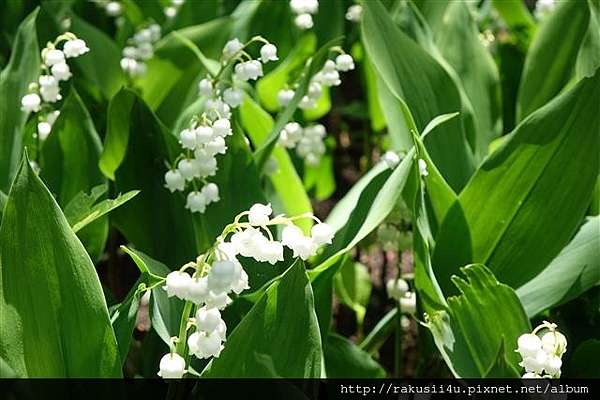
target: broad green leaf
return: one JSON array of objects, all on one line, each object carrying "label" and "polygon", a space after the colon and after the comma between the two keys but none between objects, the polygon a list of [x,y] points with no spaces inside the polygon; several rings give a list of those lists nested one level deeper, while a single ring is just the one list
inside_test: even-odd
[{"label": "broad green leaf", "polygon": [[167,131],[139,97],[127,89],[123,89],[114,97],[109,105],[108,118],[108,130],[103,154],[100,161],[100,165],[104,173],[115,178],[115,192],[122,193],[132,190],[139,190],[140,194],[112,212],[111,219],[115,225],[136,248],[174,267],[179,266],[197,257],[194,229],[189,211],[184,208],[185,199],[177,193],[171,193],[164,187],[165,161],[174,160],[179,151],[179,147],[174,136]]},{"label": "broad green leaf", "polygon": [[442,22],[436,33],[436,40],[437,46],[444,57],[457,73],[467,96],[475,111],[474,116],[476,135],[476,154],[478,159],[482,159],[487,153],[488,144],[502,132],[500,86],[499,75],[496,65],[491,55],[481,41],[479,31],[473,15],[467,3],[462,1],[448,2]]},{"label": "broad green leaf", "polygon": [[[366,89],[367,105],[368,105],[371,127],[373,131],[380,131],[384,129],[386,125],[386,119],[383,114],[379,91],[380,86],[378,83],[378,79],[371,61],[363,54],[362,56],[363,62],[361,63]],[[362,46],[361,45],[361,53],[365,53]],[[393,146],[400,150],[401,146]]]},{"label": "broad green leaf", "polygon": [[4,208],[8,199],[8,197],[4,192],[0,191],[0,223],[2,219],[2,213],[3,215]]},{"label": "broad green leaf", "polygon": [[101,286],[93,265],[84,248],[70,228],[66,219],[50,193],[32,169],[25,157],[13,183],[0,229],[0,303],[2,311],[0,315],[0,355],[19,376],[40,377],[117,377],[121,375],[119,355]]},{"label": "broad green leaf", "polygon": [[311,197],[318,201],[326,200],[333,195],[336,189],[336,185],[334,169],[335,169],[333,155],[329,154],[324,154],[316,167],[305,165],[303,179],[304,183],[304,187],[311,195]]},{"label": "broad green leaf", "polygon": [[[448,308],[428,315],[427,322],[438,348],[451,371],[457,377],[517,377],[519,356],[515,351],[518,337],[522,334],[531,331],[529,321],[514,291],[509,287],[498,282],[490,270],[480,264],[473,264],[461,269],[468,280],[453,276],[452,281],[460,291],[460,295],[448,298]],[[502,348],[508,368],[494,368]],[[494,374],[502,372],[501,376]]]},{"label": "broad green leaf", "polygon": [[321,338],[327,338],[332,324],[333,288],[333,281],[335,276],[343,264],[347,261],[349,254],[347,253],[332,257],[317,267],[308,271],[314,295],[315,309],[321,334]]},{"label": "broad green leaf", "polygon": [[383,378],[386,374],[382,366],[372,359],[370,355],[344,337],[334,333],[330,333],[324,347],[324,353],[326,374],[327,378]]},{"label": "broad green leaf", "polygon": [[36,19],[39,11],[37,7],[20,25],[12,46],[10,60],[0,74],[0,91],[2,98],[0,105],[0,189],[7,193],[16,171],[22,150],[22,131],[28,115],[20,109],[20,100],[27,92],[29,83],[38,80],[40,59],[36,28]]},{"label": "broad green leaf", "polygon": [[268,136],[261,145],[255,152],[255,158],[261,171],[265,163],[269,158],[281,131],[285,125],[292,117],[301,99],[307,91],[310,80],[322,67],[328,57],[331,47],[336,46],[341,39],[334,39],[321,46],[318,50],[310,59],[308,65],[304,68],[303,75],[296,88],[294,96],[287,106],[278,114],[272,129]]},{"label": "broad green leaf", "polygon": [[[305,191],[302,183],[286,150],[277,145],[273,150],[272,155],[277,164],[277,171],[268,176],[282,202],[286,214],[291,216],[298,215],[308,212],[312,212],[312,207],[309,199]],[[266,139],[273,126],[273,120],[270,115],[263,110],[259,105],[247,96],[240,107],[240,116],[242,125],[249,136],[254,146],[257,147]],[[298,225],[307,230],[312,224],[311,220],[305,219],[298,221]]]},{"label": "broad green leaf", "polygon": [[[75,233],[97,219],[105,215],[135,197],[140,191],[133,190],[118,196],[114,199],[108,199],[95,203],[98,199],[94,193],[94,189],[100,188],[95,186],[89,196],[86,192],[81,192],[70,201],[65,208],[65,215]],[[105,186],[100,186],[103,190],[105,192]]]},{"label": "broad green leaf", "polygon": [[412,146],[411,135],[403,114],[399,111],[402,107],[401,102],[392,92],[387,86],[385,82],[381,77],[376,75],[376,87],[379,103],[388,128],[388,133],[390,140],[390,149],[396,151],[408,151]]},{"label": "broad green leaf", "polygon": [[302,262],[296,261],[279,280],[272,284],[266,292],[231,333],[227,339],[227,344],[219,357],[213,359],[201,375],[207,377],[296,377],[313,378],[321,376],[321,362],[322,354],[319,328],[314,309],[312,289]]},{"label": "broad green leaf", "polygon": [[600,65],[600,1],[596,0],[588,0],[588,3],[590,12],[589,27],[581,45],[576,64],[576,68],[575,71],[577,79],[587,76],[591,76]]},{"label": "broad green leaf", "polygon": [[589,8],[585,2],[571,0],[557,3],[557,7],[543,22],[532,42],[526,58],[520,84],[517,103],[517,120],[522,120],[556,96],[571,78],[576,62],[578,52],[588,27],[590,16]]},{"label": "broad green leaf", "polygon": [[568,245],[564,247],[555,259],[536,277],[517,289],[518,294],[528,315],[532,317],[544,310],[569,301],[594,286],[600,285],[600,259],[597,254],[600,247],[600,215],[588,219]]},{"label": "broad green leaf", "polygon": [[[435,116],[451,112],[457,112],[463,109],[461,94],[450,75],[437,61],[399,29],[379,1],[371,1],[364,4],[364,15],[362,21],[363,42],[377,72],[394,96],[404,100],[414,115],[416,126],[420,131]],[[452,120],[438,135],[431,135],[425,143],[434,161],[450,185],[456,190],[463,187],[473,171],[473,158],[467,143],[465,130],[466,114],[459,119]],[[419,79],[407,79],[411,76],[419,76]]]},{"label": "broad green leaf", "polygon": [[358,325],[362,326],[367,307],[370,299],[372,285],[369,272],[366,266],[353,260],[349,260],[344,263],[335,277],[335,285],[336,293],[343,304],[351,308],[356,314]]},{"label": "broad green leaf", "polygon": [[[150,315],[153,328],[165,344],[169,345],[171,337],[178,335],[181,317],[183,310],[184,302],[176,297],[168,297],[166,292],[160,284],[159,284],[152,289],[150,300]],[[171,271],[168,267],[152,258],[140,251],[123,247],[122,248],[125,252],[130,255],[142,273],[142,279],[146,281],[146,286],[153,286],[157,284],[155,280],[159,277],[166,277]]]},{"label": "broad green leaf", "polygon": [[501,341],[497,355],[495,361],[484,375],[485,378],[504,377],[517,377],[520,375],[519,370],[517,370],[515,366],[511,365],[507,359],[504,341]]},{"label": "broad green leaf", "polygon": [[597,379],[600,375],[600,366],[597,361],[600,356],[600,340],[596,339],[588,339],[580,344],[575,350],[566,364],[563,375],[570,378],[586,378]]},{"label": "broad green leaf", "polygon": [[438,280],[443,289],[452,291],[448,279],[460,266],[474,262],[485,263],[502,282],[516,288],[524,284],[543,270],[567,243],[579,225],[590,203],[599,165],[600,139],[598,132],[600,119],[594,101],[600,87],[600,71],[592,77],[584,79],[571,90],[558,97],[534,113],[519,125],[502,146],[487,158],[449,211],[437,236],[433,262]]},{"label": "broad green leaf", "polygon": [[83,56],[76,58],[75,62],[81,70],[84,77],[92,84],[94,88],[100,91],[105,99],[111,99],[125,83],[125,76],[120,66],[121,55],[121,51],[114,41],[102,31],[80,18],[75,13],[71,13],[68,17],[71,22],[70,31],[86,41],[90,51]]},{"label": "broad green leaf", "polygon": [[129,292],[124,300],[110,309],[110,320],[117,340],[121,364],[124,365],[127,357],[137,317],[139,306],[139,302],[143,292],[139,287],[140,281],[138,280]]}]

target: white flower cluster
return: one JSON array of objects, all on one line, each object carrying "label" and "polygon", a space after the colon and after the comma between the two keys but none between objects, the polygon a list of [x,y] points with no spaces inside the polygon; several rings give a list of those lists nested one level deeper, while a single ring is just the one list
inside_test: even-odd
[{"label": "white flower cluster", "polygon": [[180,7],[184,4],[185,0],[171,0],[171,4],[168,6],[164,8],[164,13],[166,17],[170,19],[174,18],[177,14],[179,10]]},{"label": "white flower cluster", "polygon": [[[205,179],[216,174],[218,168],[216,156],[227,152],[226,137],[232,135],[231,122],[231,108],[239,107],[243,100],[243,91],[235,86],[240,81],[254,80],[263,75],[262,63],[278,60],[276,46],[259,37],[255,37],[245,44],[236,39],[228,41],[223,49],[221,69],[214,77],[209,75],[198,83],[199,95],[206,99],[203,114],[193,118],[189,127],[179,132],[179,140],[184,152],[178,157],[176,165],[165,174],[165,187],[172,192],[185,191],[188,181],[194,189],[187,196],[186,207],[192,212],[204,213],[208,205],[219,200],[219,187],[214,183],[208,183]],[[262,42],[260,61],[251,58],[244,50],[251,42]],[[227,67],[234,67],[233,83],[220,78]]]},{"label": "white flower cluster", "polygon": [[290,7],[292,11],[295,15],[294,22],[297,27],[304,30],[312,28],[314,24],[312,15],[316,14],[318,10],[319,4],[318,0],[290,0]]},{"label": "white flower cluster", "polygon": [[537,0],[535,6],[534,14],[537,19],[542,19],[553,11],[557,5],[555,0]]},{"label": "white flower cluster", "polygon": [[[311,78],[306,95],[303,96],[298,106],[300,109],[313,109],[317,107],[317,103],[323,93],[323,87],[339,86],[341,81],[339,72],[345,72],[355,69],[353,58],[348,54],[344,53],[338,55],[335,60],[327,60],[322,69]],[[292,89],[287,88],[279,91],[277,96],[278,102],[282,108],[287,106],[293,98],[295,93]]]},{"label": "white flower cluster", "polygon": [[409,285],[403,278],[398,278],[389,280],[386,285],[387,292],[389,297],[397,301],[399,301],[402,312],[409,314],[414,314],[416,311],[416,293],[409,290]]},{"label": "white flower cluster", "polygon": [[121,15],[123,9],[122,5],[119,1],[99,0],[91,0],[95,3],[97,7],[104,9],[107,15],[111,17],[117,17]]},{"label": "white flower cluster", "polygon": [[[516,351],[521,355],[522,359],[520,364],[526,371],[522,378],[559,378],[561,374],[562,361],[562,357],[566,351],[567,345],[567,341],[565,336],[556,330],[557,325],[543,320],[543,323],[534,329],[532,333],[523,334],[518,339],[518,347]],[[537,334],[542,331],[544,332],[541,337]]]},{"label": "white flower cluster", "polygon": [[[38,135],[41,140],[45,140],[50,133],[54,122],[59,115],[59,111],[54,110],[50,110],[50,103],[55,103],[63,98],[60,93],[60,82],[68,80],[73,77],[66,59],[78,57],[90,51],[84,40],[78,38],[72,33],[68,32],[56,38],[54,42],[49,42],[41,52],[42,63],[41,68],[42,70],[37,82],[30,83],[28,93],[21,98],[21,109],[26,112],[38,112],[45,108],[43,115],[39,115],[38,131]],[[56,47],[64,41],[62,50]]]},{"label": "white flower cluster", "polygon": [[123,49],[122,54],[123,58],[119,61],[123,71],[133,78],[145,75],[147,69],[146,62],[154,56],[154,43],[160,39],[161,35],[161,27],[157,24],[152,24],[138,30],[133,37],[128,40],[128,45]]},{"label": "white flower cluster", "polygon": [[[301,230],[292,223],[297,218],[316,218],[310,214],[290,218],[280,215],[271,218],[272,210],[270,205],[254,204],[250,209],[238,215],[232,224],[228,225],[216,240],[216,244],[206,253],[198,257],[196,261],[185,265],[180,270],[169,273],[166,278],[164,289],[169,297],[176,297],[192,303],[196,308],[195,317],[187,319],[189,314],[182,317],[187,323],[187,330],[193,327],[194,331],[186,340],[190,353],[199,358],[219,357],[226,339],[227,326],[219,313],[231,303],[230,293],[238,294],[249,288],[247,274],[238,260],[238,256],[249,257],[261,262],[275,263],[283,260],[284,245],[293,250],[294,257],[305,259],[315,254],[320,245],[332,242],[333,234],[331,227],[319,221],[311,230],[311,236],[305,236]],[[158,375],[164,378],[181,378],[186,372],[184,359],[174,351],[173,344],[186,338],[173,338],[171,352],[161,358]],[[281,242],[274,239],[268,226],[284,225]],[[186,269],[194,269],[193,275],[187,274]],[[243,217],[247,217],[247,222],[240,222]]]},{"label": "white flower cluster", "polygon": [[346,12],[345,17],[348,21],[356,23],[360,22],[360,21],[362,17],[363,9],[361,5],[359,4],[350,5]]},{"label": "white flower cluster", "polygon": [[295,148],[298,155],[309,165],[314,166],[318,165],[322,156],[325,152],[326,148],[323,140],[327,134],[324,126],[320,124],[314,124],[303,128],[296,122],[291,122],[286,124],[280,133],[278,143],[283,146],[290,149]]}]

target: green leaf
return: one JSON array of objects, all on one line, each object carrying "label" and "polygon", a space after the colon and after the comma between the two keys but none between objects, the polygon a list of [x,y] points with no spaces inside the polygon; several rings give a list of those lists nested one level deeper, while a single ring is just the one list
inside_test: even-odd
[{"label": "green leaf", "polygon": [[0,354],[18,375],[33,377],[117,377],[121,375],[119,357],[116,340],[110,324],[108,312],[101,286],[93,265],[84,248],[70,228],[66,219],[50,193],[33,171],[25,156],[11,189],[0,231],[0,303],[2,311],[0,315]]},{"label": "green leaf", "polygon": [[474,117],[476,136],[476,154],[478,159],[482,159],[486,155],[489,143],[502,132],[500,86],[498,69],[491,55],[480,39],[477,24],[467,2],[459,1],[449,2],[444,14],[441,25],[436,32],[436,43],[443,56],[453,68],[459,77],[466,94],[475,111]]},{"label": "green leaf", "polygon": [[501,281],[515,288],[524,284],[544,269],[574,234],[590,203],[599,165],[600,138],[597,134],[600,119],[593,100],[600,88],[600,71],[592,77],[584,79],[571,90],[558,97],[537,111],[520,124],[501,147],[488,157],[459,196],[459,200],[448,212],[437,237],[433,263],[438,280],[447,295],[453,291],[449,284],[449,276],[461,266],[473,262],[485,263]]},{"label": "green leaf", "polygon": [[519,371],[514,366],[510,364],[506,357],[506,353],[504,341],[501,341],[499,349],[495,361],[488,370],[485,374],[484,378],[505,377],[517,377],[520,375]]},{"label": "green leaf", "polygon": [[0,74],[0,91],[2,98],[0,105],[0,190],[7,192],[17,169],[22,150],[22,131],[28,115],[20,109],[20,100],[27,92],[29,82],[36,81],[39,74],[40,52],[37,41],[36,20],[39,9],[36,8],[20,25],[11,48],[11,56],[9,62]]},{"label": "green leaf", "polygon": [[564,376],[571,378],[586,378],[597,379],[600,374],[600,366],[597,361],[600,356],[600,340],[596,339],[588,339],[581,343],[575,350],[566,364]]},{"label": "green leaf", "polygon": [[197,254],[194,229],[189,212],[184,207],[184,198],[176,193],[170,193],[164,186],[165,161],[173,160],[180,150],[175,137],[168,132],[143,102],[131,90],[123,89],[114,97],[109,105],[108,120],[108,131],[100,164],[104,173],[115,178],[115,191],[123,193],[132,190],[139,190],[140,194],[112,212],[111,219],[115,225],[132,244],[152,257],[163,261],[172,266],[181,265],[195,258]]},{"label": "green leaf", "polygon": [[[160,284],[153,288],[150,298],[150,314],[152,327],[161,338],[165,344],[169,345],[171,337],[178,335],[181,316],[183,311],[184,303],[181,299],[174,297],[168,297],[167,293]],[[122,249],[129,254],[140,270],[147,285],[148,286],[156,284],[157,277],[166,277],[171,271],[168,267],[152,258],[140,251],[122,246]]]},{"label": "green leaf", "polygon": [[336,293],[343,304],[351,308],[356,314],[358,324],[362,327],[367,306],[369,302],[371,293],[372,286],[370,276],[367,267],[360,263],[349,259],[343,263],[338,273],[335,277],[335,283]]},{"label": "green leaf", "polygon": [[517,32],[524,31],[528,39],[529,38],[533,37],[537,27],[535,22],[525,3],[521,0],[492,0],[493,5],[503,19],[513,32]]},{"label": "green leaf", "polygon": [[301,99],[307,91],[310,80],[322,67],[328,57],[331,48],[339,43],[340,39],[334,39],[324,44],[311,58],[309,63],[304,69],[304,74],[295,90],[294,96],[290,102],[278,116],[273,127],[268,136],[258,149],[255,152],[255,158],[260,171],[263,168],[265,163],[269,158],[281,131],[285,125],[292,117]]},{"label": "green leaf", "polygon": [[588,0],[590,14],[589,27],[580,49],[577,60],[575,72],[578,79],[593,75],[594,71],[600,66],[600,1],[596,0]]},{"label": "green leaf", "polygon": [[279,280],[272,284],[266,292],[242,320],[228,337],[226,346],[218,358],[214,358],[201,375],[207,377],[292,377],[317,378],[321,376],[321,339],[316,315],[314,310],[312,289],[302,261],[296,261]]},{"label": "green leaf", "polygon": [[[286,214],[291,216],[298,215],[308,212],[312,212],[312,207],[309,199],[305,191],[302,183],[286,150],[280,146],[276,146],[273,150],[272,155],[277,163],[278,171],[268,176],[280,198]],[[240,116],[242,125],[248,134],[254,146],[257,147],[266,139],[273,126],[273,120],[270,115],[266,112],[255,102],[247,96],[240,107]],[[308,219],[298,221],[298,225],[306,230],[310,229],[312,221]]]},{"label": "green leaf", "polygon": [[568,245],[564,247],[557,257],[536,277],[517,289],[518,294],[528,315],[532,317],[544,310],[566,302],[577,297],[592,287],[600,284],[600,259],[597,254],[600,247],[600,215],[588,219]]},{"label": "green leaf", "polygon": [[333,333],[328,335],[324,350],[325,366],[327,378],[382,378],[386,376],[385,370],[367,353],[344,337]]},{"label": "green leaf", "polygon": [[0,221],[1,223],[3,212],[4,212],[4,208],[8,199],[8,197],[4,192],[0,191]]},{"label": "green leaf", "polygon": [[124,365],[126,361],[138,313],[140,299],[143,293],[139,287],[140,281],[138,280],[129,292],[124,300],[110,309],[110,320],[117,340],[121,364]]},{"label": "green leaf", "polygon": [[139,191],[133,190],[123,194],[114,199],[107,199],[96,203],[99,197],[103,195],[106,191],[106,185],[101,185],[93,188],[89,195],[85,192],[81,192],[70,201],[65,208],[64,212],[74,232],[77,232],[92,222],[127,202],[137,195]]},{"label": "green leaf", "polygon": [[359,347],[366,352],[370,354],[376,353],[394,331],[396,326],[394,322],[396,321],[398,311],[398,307],[394,307],[382,317],[376,325],[360,344]]},{"label": "green leaf", "polygon": [[[369,1],[364,4],[364,15],[362,21],[362,32],[364,44],[377,72],[394,96],[405,101],[415,118],[416,127],[420,130],[435,116],[463,110],[461,94],[448,72],[430,55],[396,27],[388,12],[379,1]],[[464,186],[473,171],[473,159],[466,140],[466,114],[461,114],[461,118],[450,121],[438,135],[431,135],[425,142],[431,156],[452,188],[458,190]],[[419,79],[405,79],[411,76],[419,76]]]},{"label": "green leaf", "polygon": [[[514,291],[509,287],[498,282],[490,270],[480,264],[474,264],[461,269],[468,279],[466,281],[454,275],[452,281],[460,291],[461,295],[448,298],[448,310],[431,313],[427,318],[428,327],[433,335],[435,343],[455,377],[517,377],[519,355],[513,351],[516,347],[518,337],[522,334],[531,331],[529,321]],[[501,354],[502,348],[508,368],[502,369],[497,367],[497,359]]]},{"label": "green leaf", "polygon": [[560,92],[572,76],[580,46],[586,33],[590,16],[589,8],[583,2],[575,1],[563,1],[558,3],[556,9],[545,19],[533,40],[525,61],[518,94],[517,105],[517,119],[522,120],[531,113],[545,104]]}]

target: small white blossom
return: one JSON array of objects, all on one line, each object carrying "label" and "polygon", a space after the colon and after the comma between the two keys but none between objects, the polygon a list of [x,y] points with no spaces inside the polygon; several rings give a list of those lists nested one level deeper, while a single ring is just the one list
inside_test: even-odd
[{"label": "small white blossom", "polygon": [[40,94],[42,98],[45,102],[55,102],[61,99],[62,97],[60,94],[60,88],[57,80],[54,76],[50,75],[43,75],[39,77],[40,90]]},{"label": "small white blossom", "polygon": [[540,339],[537,335],[528,333],[521,335],[518,339],[518,347],[517,351],[520,353],[523,358],[527,357],[531,357],[535,356],[542,347],[542,343]]},{"label": "small white blossom", "polygon": [[215,121],[212,126],[214,132],[217,136],[221,137],[225,137],[231,135],[232,135],[231,125],[230,121],[226,118],[220,118]]},{"label": "small white blossom", "polygon": [[212,127],[208,126],[203,125],[196,127],[195,132],[196,142],[199,144],[205,144],[209,142],[213,139],[214,132]]},{"label": "small white blossom", "polygon": [[198,330],[207,334],[214,332],[218,327],[222,321],[220,313],[218,309],[214,308],[209,308],[203,307],[198,309],[196,313],[196,319],[195,323]]},{"label": "small white blossom", "polygon": [[413,292],[409,292],[404,295],[404,296],[400,298],[400,307],[402,311],[403,312],[409,314],[414,314],[416,311],[416,294]]},{"label": "small white blossom", "polygon": [[221,343],[221,336],[216,332],[208,334],[198,332],[194,332],[188,339],[188,345],[191,353],[198,358],[218,357],[223,347]]},{"label": "small white blossom", "polygon": [[215,157],[207,154],[205,155],[201,154],[197,149],[195,152],[195,157],[192,161],[193,169],[193,173],[195,177],[205,178],[211,176],[215,175],[218,168],[217,166],[217,162]]},{"label": "small white blossom", "polygon": [[302,13],[315,14],[318,10],[319,5],[318,0],[290,0],[290,7],[295,14],[304,14]]},{"label": "small white blossom", "polygon": [[191,150],[195,149],[195,148],[197,144],[196,132],[193,130],[189,129],[185,129],[180,132],[180,142],[183,148],[191,149]]},{"label": "small white blossom", "polygon": [[182,378],[185,372],[185,360],[179,354],[175,353],[170,353],[163,356],[160,361],[159,369],[158,375],[165,379],[175,379]]},{"label": "small white blossom", "polygon": [[272,209],[270,204],[265,205],[258,203],[252,206],[249,211],[248,219],[250,224],[254,226],[264,225],[269,222],[269,217],[272,213]]},{"label": "small white blossom", "polygon": [[193,303],[198,305],[202,304],[206,302],[209,296],[208,280],[207,277],[203,277],[199,278],[195,276],[189,283],[187,289],[186,296],[186,300],[192,301]]},{"label": "small white blossom", "polygon": [[261,58],[262,63],[266,63],[270,61],[277,61],[278,59],[277,54],[277,50],[276,46],[270,43],[267,43],[262,46],[260,50]]},{"label": "small white blossom", "polygon": [[418,162],[419,171],[420,175],[424,177],[428,176],[427,164],[424,159],[419,159]]},{"label": "small white blossom", "polygon": [[400,163],[401,159],[399,155],[395,152],[391,151],[387,151],[383,156],[382,158],[383,162],[387,165],[388,168],[393,169]]},{"label": "small white blossom", "polygon": [[79,39],[74,39],[66,41],[63,47],[64,54],[67,58],[71,58],[78,57],[86,53],[90,50],[87,46],[85,40]]},{"label": "small white blossom", "polygon": [[567,345],[567,341],[565,336],[561,333],[557,331],[549,331],[544,334],[541,339],[542,347],[547,353],[554,354],[560,357],[566,352]]},{"label": "small white blossom", "polygon": [[312,80],[309,85],[307,92],[307,96],[310,98],[314,100],[318,100],[322,95],[323,91],[322,89],[322,85],[318,82]]},{"label": "small white blossom", "polygon": [[298,123],[294,122],[290,122],[285,125],[280,134],[278,141],[283,147],[291,148],[295,147],[298,142],[302,137],[303,132],[302,128]]},{"label": "small white blossom", "polygon": [[304,235],[300,229],[294,225],[287,225],[282,232],[282,243],[286,246],[293,250],[293,257],[299,257],[304,260],[316,254],[316,251],[318,247],[312,238]]},{"label": "small white blossom", "polygon": [[354,4],[349,7],[346,12],[345,17],[348,21],[355,22],[360,22],[360,21],[362,17],[363,10],[362,6],[358,4]]},{"label": "small white blossom", "polygon": [[171,192],[179,191],[183,191],[185,187],[185,179],[179,170],[175,169],[176,170],[170,170],[166,172],[165,177],[165,187]]},{"label": "small white blossom", "polygon": [[187,295],[188,288],[192,280],[191,276],[185,272],[179,271],[173,271],[166,276],[165,286],[162,287],[167,293],[168,297],[172,297],[175,296],[181,299],[185,299]]},{"label": "small white blossom", "polygon": [[298,105],[299,109],[314,109],[316,106],[316,101],[313,99],[306,95],[302,97],[302,98]]},{"label": "small white blossom", "polygon": [[227,60],[231,58],[238,52],[243,48],[243,44],[236,38],[234,38],[226,43],[223,49],[223,56],[225,60]]},{"label": "small white blossom", "polygon": [[164,13],[166,17],[170,19],[174,18],[177,14],[177,8],[173,6],[169,6],[164,9]]},{"label": "small white blossom", "polygon": [[230,107],[235,108],[242,104],[243,98],[243,93],[241,90],[233,88],[227,88],[223,93],[223,99]]},{"label": "small white blossom", "polygon": [[211,96],[213,91],[213,87],[212,82],[208,79],[204,78],[199,82],[198,86],[199,90],[199,94],[202,96],[209,97]]},{"label": "small white blossom", "polygon": [[224,139],[220,136],[216,136],[209,142],[205,144],[204,149],[204,150],[208,155],[213,156],[217,154],[225,154],[227,149],[227,147]]},{"label": "small white blossom", "polygon": [[122,11],[122,7],[120,3],[116,1],[111,1],[106,4],[105,8],[107,15],[114,17],[120,15]]},{"label": "small white blossom", "polygon": [[331,244],[334,236],[334,233],[330,225],[324,223],[320,223],[315,225],[311,229],[311,235],[316,245]]},{"label": "small white blossom", "polygon": [[178,170],[183,177],[184,179],[188,181],[193,179],[194,177],[194,165],[192,161],[192,160],[187,159],[183,159],[178,162],[177,167]]},{"label": "small white blossom", "polygon": [[208,203],[218,202],[220,199],[218,186],[214,183],[210,183],[206,184],[201,190],[201,191],[205,197]]},{"label": "small white blossom", "polygon": [[283,89],[278,92],[277,99],[280,106],[284,107],[288,105],[290,103],[294,96],[294,91],[289,89]]},{"label": "small white blossom", "polygon": [[390,279],[386,284],[387,293],[389,297],[393,299],[398,301],[406,295],[409,291],[409,285],[404,279],[398,278],[396,279]]},{"label": "small white blossom", "polygon": [[55,49],[46,49],[44,60],[44,62],[47,66],[51,66],[65,62],[65,55],[61,50]]},{"label": "small white blossom", "polygon": [[26,112],[36,112],[40,110],[41,103],[41,99],[39,95],[35,93],[31,93],[26,95],[21,99],[21,109]]},{"label": "small white blossom", "polygon": [[224,292],[217,294],[211,291],[208,298],[206,302],[206,308],[216,308],[222,310],[232,303],[231,298]]},{"label": "small white blossom", "polygon": [[45,121],[44,121],[37,123],[37,132],[39,137],[42,141],[46,140],[46,139],[50,133],[52,128],[51,124]]},{"label": "small white blossom", "polygon": [[300,14],[295,17],[294,20],[295,25],[299,28],[305,30],[312,28],[314,25],[313,20],[311,15],[307,13],[303,14]]},{"label": "small white blossom", "polygon": [[189,209],[192,212],[196,212],[205,213],[207,203],[206,199],[202,193],[197,191],[192,191],[187,196],[185,208]]},{"label": "small white blossom", "polygon": [[352,58],[349,54],[341,54],[337,56],[335,61],[336,65],[336,69],[339,71],[345,72],[351,70],[355,68],[354,62]]},{"label": "small white blossom", "polygon": [[208,275],[208,282],[209,288],[212,292],[219,293],[223,292],[227,293],[231,290],[231,286],[239,277],[239,270],[234,262],[227,260],[222,260],[220,261],[216,261],[212,264],[211,269]]},{"label": "small white blossom", "polygon": [[60,63],[54,64],[51,68],[51,72],[54,77],[59,80],[63,80],[65,81],[71,78],[72,74],[68,65],[65,61]]}]

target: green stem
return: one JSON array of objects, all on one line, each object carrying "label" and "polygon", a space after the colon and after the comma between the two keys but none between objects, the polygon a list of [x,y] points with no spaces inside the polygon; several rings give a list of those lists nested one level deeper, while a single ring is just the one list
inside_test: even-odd
[{"label": "green stem", "polygon": [[187,326],[190,315],[194,304],[190,301],[186,301],[182,314],[180,325],[178,338],[179,340],[176,345],[176,352],[185,358],[186,357],[187,349],[186,343],[187,341]]},{"label": "green stem", "polygon": [[394,352],[395,350],[394,359],[394,378],[401,378],[402,376],[402,326],[401,321],[402,315],[400,307],[400,302],[397,302],[396,306],[397,310],[397,314],[395,319],[396,323],[395,336],[395,341]]}]

